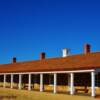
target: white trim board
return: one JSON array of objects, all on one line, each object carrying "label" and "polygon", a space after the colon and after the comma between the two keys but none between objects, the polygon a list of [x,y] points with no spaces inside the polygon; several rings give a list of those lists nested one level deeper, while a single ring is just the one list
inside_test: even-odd
[{"label": "white trim board", "polygon": [[15,74],[39,74],[43,73],[44,74],[48,74],[61,73],[83,73],[94,72],[95,70],[96,69],[92,69],[88,70],[79,70],[67,71],[54,71],[42,72],[21,72],[17,73],[19,72],[11,73],[0,73],[0,75],[4,75],[5,74],[9,75],[13,74],[17,75]]}]

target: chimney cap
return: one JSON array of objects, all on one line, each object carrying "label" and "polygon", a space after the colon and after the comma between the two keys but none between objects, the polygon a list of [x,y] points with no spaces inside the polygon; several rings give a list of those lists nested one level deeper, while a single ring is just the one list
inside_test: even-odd
[{"label": "chimney cap", "polygon": [[85,46],[90,46],[90,44],[89,43],[85,43]]}]

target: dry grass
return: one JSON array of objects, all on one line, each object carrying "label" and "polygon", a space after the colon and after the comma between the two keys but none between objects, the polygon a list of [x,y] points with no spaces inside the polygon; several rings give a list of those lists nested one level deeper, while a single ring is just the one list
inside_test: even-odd
[{"label": "dry grass", "polygon": [[72,96],[67,94],[54,94],[49,92],[45,92],[33,91],[22,90],[12,89],[5,88],[4,90],[4,88],[0,88],[0,96],[16,96],[16,99],[1,99],[4,100],[95,100],[95,99],[89,96],[84,96],[76,95]]},{"label": "dry grass", "polygon": [[[66,88],[68,87],[64,86],[57,86],[57,91],[61,92],[60,91],[64,92],[65,93],[61,93],[53,94],[52,92],[39,92],[39,85],[35,84],[34,86],[36,87],[33,89],[38,89],[38,91],[35,91],[31,90],[33,91],[23,90],[13,89],[7,88],[3,89],[5,88],[0,88],[0,97],[4,96],[11,96],[9,97],[14,96],[17,98],[9,99],[2,99],[0,98],[0,100],[98,100],[93,98],[89,95],[90,94],[90,90],[89,88],[91,87],[87,88],[89,89],[89,92],[88,94],[85,94],[84,93],[72,96],[66,93]],[[45,91],[47,90],[48,91],[53,91],[53,86],[46,86],[45,84]],[[13,84],[14,87],[18,87],[18,84]],[[7,85],[5,86],[10,87],[10,84],[8,83],[5,84]],[[96,89],[99,91],[95,91],[100,94],[100,89]],[[2,84],[4,83],[0,82],[0,86],[4,85]],[[81,87],[76,87],[79,88]],[[98,99],[99,100],[100,98]]]}]

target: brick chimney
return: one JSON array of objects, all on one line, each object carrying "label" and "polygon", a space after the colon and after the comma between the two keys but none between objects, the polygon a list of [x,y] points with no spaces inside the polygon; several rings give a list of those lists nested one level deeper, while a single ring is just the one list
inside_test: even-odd
[{"label": "brick chimney", "polygon": [[45,58],[45,52],[42,52],[40,55],[40,60],[46,59]]},{"label": "brick chimney", "polygon": [[62,53],[62,57],[67,57],[69,54],[69,49],[65,48],[62,50],[63,55]]},{"label": "brick chimney", "polygon": [[16,63],[16,57],[13,57],[13,59],[12,63]]},{"label": "brick chimney", "polygon": [[84,47],[84,54],[87,54],[91,52],[91,49],[90,51],[91,47],[89,44],[85,44]]}]

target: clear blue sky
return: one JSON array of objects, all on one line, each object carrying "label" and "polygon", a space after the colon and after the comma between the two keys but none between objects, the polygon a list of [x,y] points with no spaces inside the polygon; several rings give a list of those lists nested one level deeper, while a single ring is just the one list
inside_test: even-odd
[{"label": "clear blue sky", "polygon": [[0,0],[0,63],[10,63],[13,56],[16,56],[18,61],[25,61],[30,60],[39,59],[39,56],[40,52],[46,52],[48,58],[49,57],[58,57],[62,55],[62,51],[61,53],[62,48],[70,48],[71,50],[71,54],[83,53],[83,47],[84,43],[90,43],[92,46],[92,51],[100,51],[100,0]]}]

